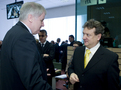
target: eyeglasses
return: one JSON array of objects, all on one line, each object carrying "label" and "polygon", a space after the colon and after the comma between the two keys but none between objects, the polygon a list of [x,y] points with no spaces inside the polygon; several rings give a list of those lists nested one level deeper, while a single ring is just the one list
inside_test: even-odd
[{"label": "eyeglasses", "polygon": [[39,35],[39,37],[44,37],[46,35]]}]

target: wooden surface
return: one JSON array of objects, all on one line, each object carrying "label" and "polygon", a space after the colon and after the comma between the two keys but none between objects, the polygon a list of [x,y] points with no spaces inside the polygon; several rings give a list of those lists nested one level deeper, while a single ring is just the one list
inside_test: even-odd
[{"label": "wooden surface", "polygon": [[121,48],[106,48],[109,49],[111,51],[112,51],[118,54],[119,56],[118,62],[119,62],[120,75],[121,77]]}]

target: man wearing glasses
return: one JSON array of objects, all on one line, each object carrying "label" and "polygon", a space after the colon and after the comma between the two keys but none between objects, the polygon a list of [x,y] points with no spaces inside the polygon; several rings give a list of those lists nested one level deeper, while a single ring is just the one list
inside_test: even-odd
[{"label": "man wearing glasses", "polygon": [[44,62],[45,60],[46,68],[50,69],[48,71],[48,73],[47,80],[50,85],[52,85],[52,78],[55,74],[53,62],[54,57],[55,53],[55,49],[54,45],[50,43],[50,42],[46,40],[47,38],[47,31],[45,30],[40,30],[39,35],[38,33],[39,37],[39,43],[37,43],[38,49],[40,53],[40,54],[43,58]]}]

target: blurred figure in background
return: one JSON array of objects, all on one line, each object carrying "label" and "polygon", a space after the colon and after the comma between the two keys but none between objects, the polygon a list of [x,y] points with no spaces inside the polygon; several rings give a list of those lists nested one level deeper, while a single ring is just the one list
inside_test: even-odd
[{"label": "blurred figure in background", "polygon": [[53,39],[51,42],[54,46],[55,43]]},{"label": "blurred figure in background", "polygon": [[65,72],[67,61],[67,46],[69,46],[67,42],[64,42],[61,46],[61,52],[62,52],[61,56],[62,54],[61,59],[62,67],[62,71]]},{"label": "blurred figure in background", "polygon": [[[73,46],[73,50],[74,52],[76,48],[80,46],[83,46],[82,42],[78,41],[74,41]],[[73,55],[70,60],[68,62],[66,66],[66,70],[65,71],[68,77],[67,69],[68,71],[68,68],[71,64],[73,57]]]},{"label": "blurred figure in background", "polygon": [[[73,50],[74,52],[76,48],[82,46],[83,46],[82,42],[78,41],[74,41],[73,46]],[[71,64],[73,57],[73,55],[70,60],[68,62],[66,66],[66,68],[65,72],[69,80],[68,72],[68,68]],[[65,82],[67,83],[62,86],[64,86],[69,90],[73,90],[73,85],[68,81],[69,82]]]},{"label": "blurred figure in background", "polygon": [[49,76],[47,76],[47,80],[50,85],[52,86],[52,77],[55,76],[55,72],[53,62],[54,57],[55,53],[55,49],[53,44],[46,40],[47,38],[47,31],[43,29],[41,30],[40,31],[38,35],[39,35],[39,40],[40,40],[38,44],[37,44],[40,54],[43,58],[44,61],[46,65],[46,68],[49,69],[47,73],[51,75]]},{"label": "blurred figure in background", "polygon": [[73,46],[74,40],[74,36],[73,35],[69,35],[70,46]]},{"label": "blurred figure in background", "polygon": [[60,48],[59,44],[61,40],[60,38],[57,38],[57,41],[55,45],[54,44],[55,48],[55,58],[53,58],[57,61],[55,62],[59,62],[60,54]]},{"label": "blurred figure in background", "polygon": [[2,43],[2,39],[0,42],[0,49],[1,51]]},{"label": "blurred figure in background", "polygon": [[0,56],[1,54],[1,53],[2,41],[0,41]]}]

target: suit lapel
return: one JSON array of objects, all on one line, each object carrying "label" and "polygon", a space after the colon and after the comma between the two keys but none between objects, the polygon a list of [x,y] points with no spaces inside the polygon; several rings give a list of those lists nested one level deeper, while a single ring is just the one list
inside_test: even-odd
[{"label": "suit lapel", "polygon": [[29,32],[29,31],[25,25],[21,22],[20,21],[15,25],[18,25],[24,28]]},{"label": "suit lapel", "polygon": [[[80,70],[81,69],[83,72],[84,68],[84,56],[85,50],[85,46],[83,47],[77,47],[74,53],[75,55],[74,54],[75,58],[74,56],[74,61],[77,61],[76,66],[78,66]],[[83,53],[82,54],[82,52],[83,52]]]},{"label": "suit lapel", "polygon": [[100,46],[93,56],[89,62],[87,66],[84,70],[84,72],[90,69],[97,63],[102,59],[104,51],[103,53],[103,49],[102,46]]},{"label": "suit lapel", "polygon": [[44,49],[43,47],[43,52],[47,52],[46,51],[48,48],[49,41],[48,43],[48,40],[45,44]]},{"label": "suit lapel", "polygon": [[[80,59],[81,59],[80,61],[81,69],[84,70],[84,54],[85,54],[85,47],[82,50],[79,50],[82,51],[80,53],[83,52],[82,55],[80,55]],[[82,58],[82,59],[81,58]]]}]

